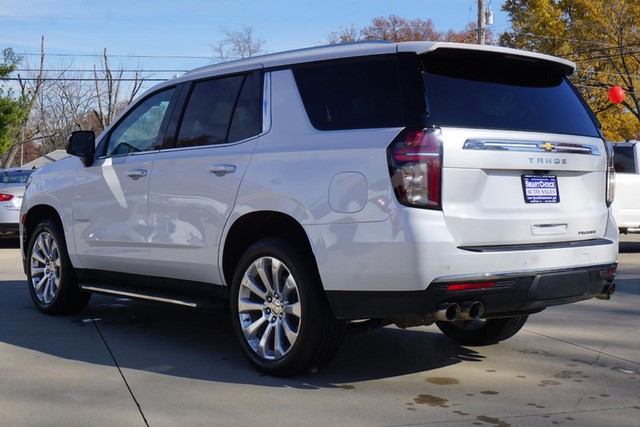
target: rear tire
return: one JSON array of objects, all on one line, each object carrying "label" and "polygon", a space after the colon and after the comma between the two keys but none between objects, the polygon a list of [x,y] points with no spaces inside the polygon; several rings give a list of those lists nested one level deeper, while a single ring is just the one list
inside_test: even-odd
[{"label": "rear tire", "polygon": [[27,248],[27,260],[28,264],[27,273],[28,285],[31,298],[35,306],[44,313],[60,315],[65,314],[73,314],[82,310],[88,304],[91,294],[80,291],[73,267],[69,259],[65,240],[60,226],[51,220],[43,220],[35,227]]},{"label": "rear tire", "polygon": [[512,337],[523,327],[529,316],[518,316],[516,317],[449,322],[436,322],[437,327],[448,337],[463,345],[478,346],[494,344]]},{"label": "rear tire", "polygon": [[287,241],[277,238],[267,238],[252,245],[241,258],[231,286],[231,312],[234,331],[246,358],[258,371],[275,376],[290,376],[303,374],[320,369],[326,365],[334,355],[341,339],[342,323],[334,317],[325,298],[317,272],[309,258]]}]

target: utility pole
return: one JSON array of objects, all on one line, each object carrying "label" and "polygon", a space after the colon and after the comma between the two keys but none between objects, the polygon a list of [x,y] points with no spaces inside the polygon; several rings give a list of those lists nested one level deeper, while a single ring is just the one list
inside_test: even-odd
[{"label": "utility pole", "polygon": [[478,0],[478,38],[478,44],[483,45],[485,44],[485,0]]}]

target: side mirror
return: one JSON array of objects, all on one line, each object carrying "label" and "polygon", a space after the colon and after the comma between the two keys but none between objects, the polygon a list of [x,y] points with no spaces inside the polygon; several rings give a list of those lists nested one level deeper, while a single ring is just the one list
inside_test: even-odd
[{"label": "side mirror", "polygon": [[84,165],[87,167],[92,165],[94,161],[95,149],[95,135],[93,131],[74,131],[68,139],[67,153],[80,158]]}]

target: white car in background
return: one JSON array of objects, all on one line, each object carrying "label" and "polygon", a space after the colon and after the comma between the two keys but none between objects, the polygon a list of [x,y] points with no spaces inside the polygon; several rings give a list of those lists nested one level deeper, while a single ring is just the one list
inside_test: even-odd
[{"label": "white car in background", "polygon": [[0,169],[0,237],[19,237],[19,222],[20,210],[27,181],[33,170],[28,168],[9,168],[5,169]]},{"label": "white car in background", "polygon": [[616,172],[615,183],[616,183],[615,196],[612,206],[613,215],[617,225],[621,233],[636,233],[640,232],[640,144],[636,141],[631,141],[627,142],[614,144],[614,167]]},{"label": "white car in background", "polygon": [[327,364],[337,349],[345,324],[416,326],[436,324],[445,335],[465,345],[483,345],[508,339],[521,329],[529,316],[551,306],[611,295],[617,263],[618,232],[610,215],[613,156],[590,109],[569,81],[574,63],[545,55],[490,46],[421,42],[404,43],[370,42],[311,48],[203,67],[152,88],[97,138],[90,132],[77,132],[70,138],[68,152],[73,156],[42,168],[33,175],[23,203],[22,246],[27,282],[34,305],[45,314],[64,314],[84,309],[91,293],[127,296],[197,307],[221,296],[230,300],[231,322],[244,355],[257,369],[274,376],[307,373]]}]

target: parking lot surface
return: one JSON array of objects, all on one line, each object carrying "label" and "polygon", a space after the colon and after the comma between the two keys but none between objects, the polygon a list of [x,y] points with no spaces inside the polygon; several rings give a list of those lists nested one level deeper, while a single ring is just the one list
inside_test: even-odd
[{"label": "parking lot surface", "polygon": [[0,241],[0,426],[265,426],[528,426],[551,425],[589,426],[638,426],[640,417],[640,236],[622,236],[616,292],[611,301],[591,300],[567,306],[553,307],[533,316],[515,337],[498,345],[464,348],[447,339],[433,326],[405,330],[389,327],[365,333],[349,332],[334,362],[319,373],[291,379],[272,378],[259,374],[245,362],[232,334],[228,312],[224,307],[204,311],[95,295],[85,310],[76,316],[50,317],[37,312],[30,301],[16,243],[11,241]]}]

